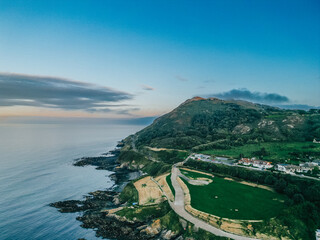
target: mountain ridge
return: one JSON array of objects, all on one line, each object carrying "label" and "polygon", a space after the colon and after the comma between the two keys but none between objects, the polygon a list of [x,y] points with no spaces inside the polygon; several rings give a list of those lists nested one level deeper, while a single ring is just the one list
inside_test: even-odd
[{"label": "mountain ridge", "polygon": [[311,141],[315,138],[320,138],[320,116],[319,111],[286,110],[271,106],[240,100],[223,100],[216,98],[209,98],[195,97],[185,101],[170,112],[161,116],[154,120],[152,124],[135,134],[137,138],[137,146],[145,145],[153,147],[167,147],[188,150],[200,145],[212,143],[223,140],[225,147],[242,144],[257,142],[288,141]]}]

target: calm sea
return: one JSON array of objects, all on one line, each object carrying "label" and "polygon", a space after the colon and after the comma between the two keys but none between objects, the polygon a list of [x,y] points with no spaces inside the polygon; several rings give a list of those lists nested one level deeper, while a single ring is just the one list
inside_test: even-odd
[{"label": "calm sea", "polygon": [[96,239],[94,231],[81,228],[79,222],[74,219],[79,214],[67,213],[61,214],[54,208],[47,206],[52,202],[71,199],[82,199],[85,194],[91,191],[108,188],[114,184],[108,176],[112,172],[95,170],[94,167],[72,167],[73,160],[84,156],[96,156],[114,148],[117,141],[141,129],[144,126],[126,125],[117,125],[99,124],[95,125],[75,124],[1,124],[0,129],[0,240],[7,240],[53,239],[74,240],[79,238]]}]

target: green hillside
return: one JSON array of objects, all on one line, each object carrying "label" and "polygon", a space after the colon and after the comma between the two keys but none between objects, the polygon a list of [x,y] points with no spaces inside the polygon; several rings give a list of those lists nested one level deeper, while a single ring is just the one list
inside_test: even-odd
[{"label": "green hillside", "polygon": [[162,116],[157,119],[150,125],[136,134],[136,147],[145,146],[181,149],[200,151],[215,149],[229,149],[233,147],[242,146],[246,144],[251,144],[269,142],[310,142],[315,138],[320,138],[320,117],[319,110],[301,111],[303,110],[285,110],[270,106],[235,100],[226,101],[214,98],[205,99],[200,97],[196,97],[186,101],[169,113]]}]

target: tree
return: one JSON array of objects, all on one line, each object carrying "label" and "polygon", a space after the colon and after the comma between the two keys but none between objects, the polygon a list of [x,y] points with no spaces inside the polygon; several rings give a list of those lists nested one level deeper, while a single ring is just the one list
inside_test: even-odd
[{"label": "tree", "polygon": [[263,159],[264,156],[268,156],[269,154],[263,146],[260,150],[253,152],[253,156],[254,155],[262,159]]},{"label": "tree", "polygon": [[293,200],[296,204],[304,202],[304,198],[302,194],[298,193],[297,193],[293,195]]},{"label": "tree", "polygon": [[239,169],[239,176],[241,179],[245,179],[245,181],[248,177],[248,175],[246,169]]},{"label": "tree", "polygon": [[299,190],[297,186],[292,184],[288,184],[288,185],[285,189],[284,191],[286,195],[288,195],[290,197],[294,196],[295,194],[299,193]]},{"label": "tree", "polygon": [[283,193],[286,187],[287,183],[283,178],[278,179],[275,183],[275,187],[276,191],[281,192],[279,193]]},{"label": "tree", "polygon": [[265,184],[269,185],[273,185],[277,179],[273,176],[272,175],[268,175],[265,179],[265,181],[264,179]]},{"label": "tree", "polygon": [[315,166],[312,171],[312,174],[315,175],[319,174],[320,172],[319,167],[317,166]]}]

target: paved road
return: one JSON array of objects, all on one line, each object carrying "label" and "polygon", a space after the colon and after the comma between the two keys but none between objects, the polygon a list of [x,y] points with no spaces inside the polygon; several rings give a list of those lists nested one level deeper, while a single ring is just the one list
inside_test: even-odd
[{"label": "paved road", "polygon": [[175,164],[172,168],[171,181],[173,186],[175,190],[175,199],[174,203],[168,201],[172,209],[181,217],[185,219],[195,225],[195,226],[210,232],[215,235],[224,237],[228,237],[232,239],[239,240],[254,240],[254,238],[251,238],[237,235],[225,232],[193,216],[186,211],[184,207],[184,193],[180,185],[177,180],[178,175],[181,174],[179,169],[178,169]]}]

